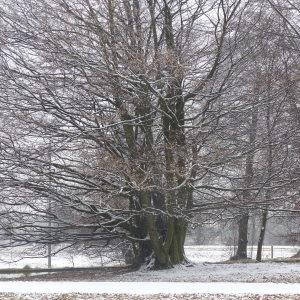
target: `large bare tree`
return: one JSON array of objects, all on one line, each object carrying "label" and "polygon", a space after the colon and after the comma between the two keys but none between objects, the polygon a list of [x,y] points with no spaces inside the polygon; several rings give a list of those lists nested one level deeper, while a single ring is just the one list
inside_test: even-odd
[{"label": "large bare tree", "polygon": [[[264,107],[265,102],[260,103],[263,86],[258,93],[255,87],[260,79],[251,71],[260,69],[253,60],[259,50],[259,40],[252,31],[260,6],[244,0],[202,0],[198,1],[138,0],[76,0],[13,0],[2,3],[0,11],[0,54],[1,172],[0,176],[1,196],[1,233],[14,245],[33,243],[80,243],[104,245],[124,241],[131,244],[137,264],[147,263],[148,267],[165,268],[185,262],[184,245],[188,225],[195,213],[212,212],[234,208],[246,213],[254,207],[265,207],[266,199],[252,197],[267,188],[265,178],[254,173],[253,165],[259,161],[258,155],[269,143],[255,142],[259,125],[257,107]],[[264,64],[259,58],[257,64]]]},{"label": "large bare tree", "polygon": [[[202,162],[200,152],[214,146],[209,139],[210,134],[215,131],[222,116],[234,101],[229,101],[223,108],[215,103],[229,87],[238,59],[234,57],[238,36],[238,24],[247,3],[243,1],[129,1],[105,0],[101,1],[33,0],[24,2],[12,1],[4,4],[1,10],[1,79],[1,110],[18,123],[16,131],[8,123],[2,139],[2,196],[4,205],[14,205],[19,208],[5,213],[14,223],[2,224],[8,235],[19,235],[22,242],[58,242],[62,240],[124,238],[133,243],[137,258],[141,262],[150,257],[155,267],[167,267],[185,261],[184,245],[190,209],[193,205],[193,192],[203,173],[202,164],[220,166],[220,160],[213,154],[208,161]],[[51,233],[46,222],[50,218],[52,225]],[[75,235],[76,228],[82,228]]]}]

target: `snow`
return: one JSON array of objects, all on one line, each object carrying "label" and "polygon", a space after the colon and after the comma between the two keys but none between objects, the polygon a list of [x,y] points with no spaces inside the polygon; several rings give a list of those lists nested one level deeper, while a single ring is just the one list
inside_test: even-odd
[{"label": "snow", "polygon": [[[80,277],[75,281],[53,281],[12,281],[17,275],[0,275],[10,281],[0,281],[0,293],[9,293],[4,296],[11,294],[27,295],[32,299],[42,299],[39,295],[46,294],[50,297],[59,294],[68,294],[73,300],[73,295],[77,294],[103,295],[111,295],[115,299],[130,299],[134,296],[153,295],[166,295],[173,294],[180,295],[181,299],[190,299],[187,295],[203,295],[199,299],[204,295],[230,295],[230,300],[232,295],[276,295],[294,295],[292,299],[300,299],[300,263],[273,262],[253,263],[219,263],[227,259],[233,254],[233,247],[221,246],[186,246],[187,257],[193,262],[193,266],[177,266],[173,269],[156,271],[141,270],[116,276],[111,278],[107,277],[107,281],[85,281]],[[58,267],[69,266],[101,266],[103,260],[89,259],[82,255],[71,255],[61,254],[52,258],[53,265]],[[28,263],[31,267],[44,267],[47,263],[47,258],[26,258],[28,259],[10,263],[10,267],[23,266]],[[273,253],[278,257],[289,257],[298,251],[298,247],[276,246]],[[264,256],[268,257],[271,252],[267,245],[264,249]],[[0,267],[8,267],[3,261]],[[13,253],[14,257],[18,258],[18,253]],[[5,257],[5,253],[1,252],[0,256]],[[82,297],[81,299],[95,299]],[[250,254],[252,249],[247,249]],[[114,263],[119,264],[119,260]]]},{"label": "snow", "polygon": [[170,270],[164,270],[150,271],[142,270],[130,273],[130,277],[126,274],[117,276],[112,280],[121,281],[149,281],[186,282],[253,282],[296,283],[300,282],[300,263],[266,263],[245,263],[223,264],[210,264],[204,263],[196,264],[192,267],[178,266]]},{"label": "snow", "polygon": [[[188,259],[195,263],[208,262],[218,262],[228,260],[233,255],[235,250],[233,246],[223,246],[213,245],[209,246],[205,245],[197,245],[195,246],[185,246],[186,255]],[[110,258],[106,257],[90,258],[86,256],[78,254],[62,252],[52,257],[52,267],[73,267],[106,266],[120,265],[121,261],[119,260],[114,261]],[[0,249],[0,268],[22,268],[26,265],[28,265],[32,268],[47,268],[47,257],[30,258],[28,257],[21,260],[20,259],[23,255],[24,250],[20,249]],[[290,257],[298,252],[299,247],[287,246],[273,246],[274,258],[283,258]],[[271,258],[271,246],[263,246],[263,259]],[[248,249],[248,256],[254,258],[256,253],[256,247],[249,246]]]},{"label": "snow", "polygon": [[[51,257],[52,265],[53,268],[74,267],[107,266],[119,265],[123,262],[118,259],[114,261],[107,257],[102,257],[92,258],[84,255],[62,252]],[[21,258],[25,256],[22,249],[10,249],[12,250],[4,249],[0,249],[0,268],[22,268],[27,265],[33,268],[47,268],[48,264],[48,259],[46,256],[42,257],[29,257]]]},{"label": "snow", "polygon": [[22,274],[0,274],[0,280],[2,279],[6,279],[10,278],[8,279],[20,278],[24,276],[24,274],[20,273]]},{"label": "snow", "polygon": [[194,283],[154,282],[119,282],[117,285],[116,282],[31,282],[4,282],[0,282],[0,291],[7,293],[25,294],[28,293],[51,294],[83,293],[100,294],[127,294],[132,295],[177,294],[256,294],[260,295],[271,294],[300,294],[300,284],[266,283],[236,283],[222,282],[214,283]]},{"label": "snow", "polygon": [[[186,256],[192,261],[196,263],[203,262],[218,262],[222,261],[227,260],[234,254],[235,250],[234,246],[212,245],[211,246],[207,245],[197,245],[195,246],[185,246]],[[285,258],[290,257],[297,253],[300,247],[292,246],[284,246],[275,245],[273,248],[273,258]],[[267,245],[263,246],[262,257],[264,259],[271,259],[272,249],[271,251],[272,246]],[[256,253],[257,249],[257,246],[248,246],[248,258],[255,258]]]}]

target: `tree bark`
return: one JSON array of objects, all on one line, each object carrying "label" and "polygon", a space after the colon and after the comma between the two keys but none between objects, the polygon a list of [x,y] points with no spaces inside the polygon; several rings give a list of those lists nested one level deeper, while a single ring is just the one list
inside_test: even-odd
[{"label": "tree bark", "polygon": [[[187,227],[187,222],[182,218],[175,215],[176,214],[170,215],[166,212],[165,197],[163,194],[156,192],[141,192],[139,196],[141,208],[147,213],[142,217],[138,215],[135,219],[135,227],[139,229],[135,234],[135,237],[141,241],[134,243],[134,252],[135,256],[134,263],[137,266],[145,265],[149,269],[165,269],[173,267],[174,265],[184,263],[186,260],[184,250],[184,245]],[[150,204],[153,204],[154,211],[150,208]]]},{"label": "tree bark", "polygon": [[[239,226],[238,233],[239,231],[238,240],[238,247],[237,252],[233,259],[247,259],[248,231],[248,227],[249,215],[248,211],[244,211],[239,221],[238,226]],[[253,180],[254,170],[253,172],[254,156],[254,151],[249,151],[246,158],[245,173],[245,178],[244,183],[245,189],[242,196],[245,204],[250,200],[251,194],[248,189],[251,185]],[[251,123],[249,131],[249,143],[250,147],[254,147],[254,144],[256,140],[257,125],[258,119],[258,112],[256,107],[253,107],[251,119]]]},{"label": "tree bark", "polygon": [[292,257],[295,258],[300,258],[300,250]]},{"label": "tree bark", "polygon": [[260,233],[258,243],[257,252],[256,261],[257,261],[261,262],[262,258],[262,249],[264,241],[265,234],[266,230],[267,222],[268,211],[266,210],[264,210],[262,216],[262,221]]},{"label": "tree bark", "polygon": [[239,259],[247,259],[247,255],[248,235],[248,227],[249,215],[250,214],[246,213],[240,218],[239,223],[239,229],[238,246],[237,251],[234,257],[234,259],[238,260]]},{"label": "tree bark", "polygon": [[272,134],[272,128],[274,127],[274,123],[272,127],[271,120],[271,99],[269,95],[266,113],[266,118],[267,136],[268,144],[266,161],[267,159],[267,182],[266,187],[267,189],[265,193],[265,199],[266,201],[265,208],[262,213],[262,221],[260,233],[258,243],[256,260],[260,262],[261,262],[262,258],[262,249],[264,241],[267,223],[268,213],[268,208],[269,204],[271,201],[271,196],[270,181],[272,174],[273,157]]}]

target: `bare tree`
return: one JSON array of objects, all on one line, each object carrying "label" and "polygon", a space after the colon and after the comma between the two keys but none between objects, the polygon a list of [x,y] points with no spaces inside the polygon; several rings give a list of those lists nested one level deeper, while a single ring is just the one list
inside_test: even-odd
[{"label": "bare tree", "polygon": [[[264,109],[265,102],[258,105],[260,93],[251,91],[259,78],[250,75],[258,49],[260,28],[248,38],[259,12],[256,4],[241,0],[211,0],[189,1],[147,0],[140,1],[104,0],[34,0],[22,1],[13,0],[2,4],[0,11],[0,90],[0,109],[2,122],[0,154],[1,220],[2,235],[12,241],[2,246],[59,243],[94,245],[101,247],[108,245],[130,244],[137,264],[144,264],[156,268],[167,268],[185,261],[184,244],[188,225],[196,213],[221,216],[234,211],[252,211],[265,205],[269,201],[259,195],[268,188],[264,175],[254,173],[254,166],[268,143],[256,142],[262,121],[258,120],[262,113],[257,112],[258,107]],[[240,119],[242,130],[237,130],[237,115]],[[274,181],[273,188],[282,184]],[[289,183],[297,181],[294,177]]]},{"label": "bare tree", "polygon": [[[19,206],[12,226],[3,225],[9,235],[19,235],[22,242],[54,242],[99,239],[107,240],[122,238],[131,241],[139,263],[152,256],[155,267],[167,267],[185,261],[183,248],[189,216],[188,210],[193,207],[193,192],[199,179],[197,174],[203,171],[199,165],[199,150],[203,148],[203,134],[208,137],[217,127],[223,112],[212,108],[226,89],[235,67],[234,47],[239,32],[231,26],[243,15],[244,1],[200,1],[196,3],[187,1],[116,1],[112,0],[94,1],[33,1],[13,2],[2,7],[1,18],[3,25],[1,43],[2,74],[1,110],[11,112],[18,123],[19,132],[7,132],[3,140],[3,170],[2,179],[2,185],[9,193],[2,193],[2,203]],[[52,162],[46,160],[50,142],[52,146]],[[19,201],[10,191],[13,188],[23,199]],[[53,225],[50,233],[46,224],[48,217]],[[53,202],[51,211],[47,210],[47,201]],[[11,218],[13,212],[6,210],[5,215]],[[27,218],[25,210],[30,210]]]}]

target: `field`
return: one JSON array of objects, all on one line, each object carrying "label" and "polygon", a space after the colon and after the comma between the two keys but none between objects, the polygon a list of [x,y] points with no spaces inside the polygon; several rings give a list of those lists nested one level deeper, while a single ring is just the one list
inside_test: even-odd
[{"label": "field", "polygon": [[[187,258],[193,262],[197,263],[206,262],[218,262],[228,260],[233,255],[235,250],[233,246],[220,246],[216,245],[212,246],[203,245],[199,246],[187,246],[185,247]],[[52,257],[52,267],[79,267],[102,266],[120,265],[123,262],[119,260],[114,260],[110,257],[91,258],[72,252],[65,252],[63,253],[59,253]],[[44,257],[26,257],[26,253],[25,249],[22,251],[14,249],[13,250],[1,249],[0,252],[0,268],[22,268],[27,265],[33,268],[47,268],[47,260],[46,253]],[[293,246],[273,246],[273,258],[287,258],[297,253],[299,247]],[[271,246],[263,246],[263,259],[271,259]],[[248,246],[248,256],[255,259],[256,247]],[[25,256],[25,258],[21,259],[19,258]]]},{"label": "field", "polygon": [[[257,299],[300,299],[300,262],[291,262],[279,258],[288,258],[297,252],[298,248],[285,246],[273,246],[273,255],[276,260],[270,261],[271,255],[271,247],[264,247],[264,257],[266,261],[262,263],[247,262],[229,262],[228,260],[233,253],[233,247],[219,246],[186,246],[186,254],[193,264],[192,266],[179,266],[171,270],[154,271],[142,270],[133,271],[120,265],[119,261],[110,261],[104,258],[97,260],[78,255],[61,255],[53,257],[53,267],[74,267],[110,265],[96,270],[71,271],[62,273],[36,274],[32,273],[31,276],[2,274],[2,280],[0,284],[0,299],[29,300],[58,300],[127,299],[139,300],[158,299]],[[1,267],[11,268],[22,267],[26,264],[32,267],[45,267],[47,263],[47,258],[26,258],[26,259],[8,263],[1,261]],[[249,247],[249,256],[256,252]],[[18,253],[12,253],[16,259]],[[6,255],[2,252],[2,257]]]}]

